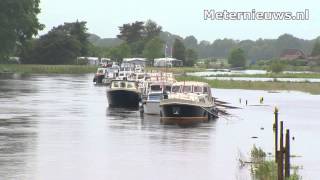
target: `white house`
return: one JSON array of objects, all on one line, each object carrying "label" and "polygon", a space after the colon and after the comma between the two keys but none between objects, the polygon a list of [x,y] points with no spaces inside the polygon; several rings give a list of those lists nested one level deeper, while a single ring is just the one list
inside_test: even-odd
[{"label": "white house", "polygon": [[123,63],[127,64],[125,63],[136,65],[144,66],[144,67],[146,66],[146,62],[147,62],[146,58],[124,58],[123,61]]},{"label": "white house", "polygon": [[82,64],[80,63],[78,62],[80,61],[84,61],[89,65],[99,65],[100,62],[98,57],[77,57],[77,64]]},{"label": "white house", "polygon": [[183,66],[183,62],[184,61],[173,58],[170,58],[166,57],[168,58],[160,58],[154,59],[154,66],[157,67],[176,67]]}]

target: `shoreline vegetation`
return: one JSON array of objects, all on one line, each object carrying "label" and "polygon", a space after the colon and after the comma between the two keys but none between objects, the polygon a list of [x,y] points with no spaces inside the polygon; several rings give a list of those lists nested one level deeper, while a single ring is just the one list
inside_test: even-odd
[{"label": "shoreline vegetation", "polygon": [[9,73],[30,74],[78,74],[91,73],[95,73],[97,69],[97,66],[81,65],[48,65],[20,64],[0,64],[0,73]]},{"label": "shoreline vegetation", "polygon": [[179,81],[199,81],[208,83],[212,88],[225,89],[235,89],[256,90],[263,90],[272,92],[275,91],[299,91],[308,93],[316,95],[320,95],[320,83],[300,82],[266,82],[254,81],[256,82],[250,81],[245,81],[223,80],[208,80],[204,78],[200,77],[192,76],[178,76],[175,78]]}]

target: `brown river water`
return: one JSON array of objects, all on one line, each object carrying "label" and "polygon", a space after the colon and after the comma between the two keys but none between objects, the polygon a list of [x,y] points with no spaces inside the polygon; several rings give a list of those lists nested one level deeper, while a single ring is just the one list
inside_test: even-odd
[{"label": "brown river water", "polygon": [[[295,138],[291,145],[291,153],[300,157],[292,158],[293,164],[301,166],[300,173],[304,179],[319,179],[320,173],[320,140],[320,96],[297,92],[275,92],[243,90],[235,90],[213,89],[213,93],[219,100],[228,101],[231,105],[241,107],[241,109],[228,109],[229,116],[222,116],[217,120],[194,127],[182,128],[177,126],[161,125],[158,116],[141,116],[138,111],[127,109],[108,109],[106,94],[106,87],[93,85],[92,80],[93,74],[85,75],[31,75],[27,76],[9,75],[0,78],[0,180],[71,180],[135,180],[210,180],[242,180],[251,179],[249,167],[240,167],[238,159],[249,159],[249,153],[254,143],[268,152],[273,153],[273,134],[272,130],[274,106],[278,106],[280,119],[285,122],[285,127],[290,129],[292,134]],[[261,106],[258,101],[262,95],[265,100]],[[244,99],[248,99],[248,106],[243,105]],[[238,102],[242,97],[242,105]]]}]

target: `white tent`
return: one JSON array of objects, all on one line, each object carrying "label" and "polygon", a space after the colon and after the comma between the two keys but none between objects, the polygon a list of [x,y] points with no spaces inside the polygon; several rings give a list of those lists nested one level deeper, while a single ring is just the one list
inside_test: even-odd
[{"label": "white tent", "polygon": [[157,67],[170,67],[183,66],[183,62],[182,60],[178,60],[174,58],[156,58],[158,59],[154,59],[154,66]]}]

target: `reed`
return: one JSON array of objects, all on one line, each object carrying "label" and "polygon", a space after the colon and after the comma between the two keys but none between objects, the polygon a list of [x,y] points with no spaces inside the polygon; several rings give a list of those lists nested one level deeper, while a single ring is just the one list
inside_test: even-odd
[{"label": "reed", "polygon": [[0,73],[12,73],[33,74],[78,74],[89,73],[93,73],[96,71],[97,67],[98,66],[75,65],[36,65],[16,64],[0,64]]},{"label": "reed", "polygon": [[179,81],[196,81],[207,82],[212,88],[229,89],[241,89],[256,90],[277,91],[281,90],[288,91],[298,91],[305,92],[313,94],[320,94],[320,83],[300,82],[283,82],[275,81],[271,82],[251,81],[246,81],[224,80],[208,80],[204,78],[200,77],[192,76],[178,76],[175,78]]}]

